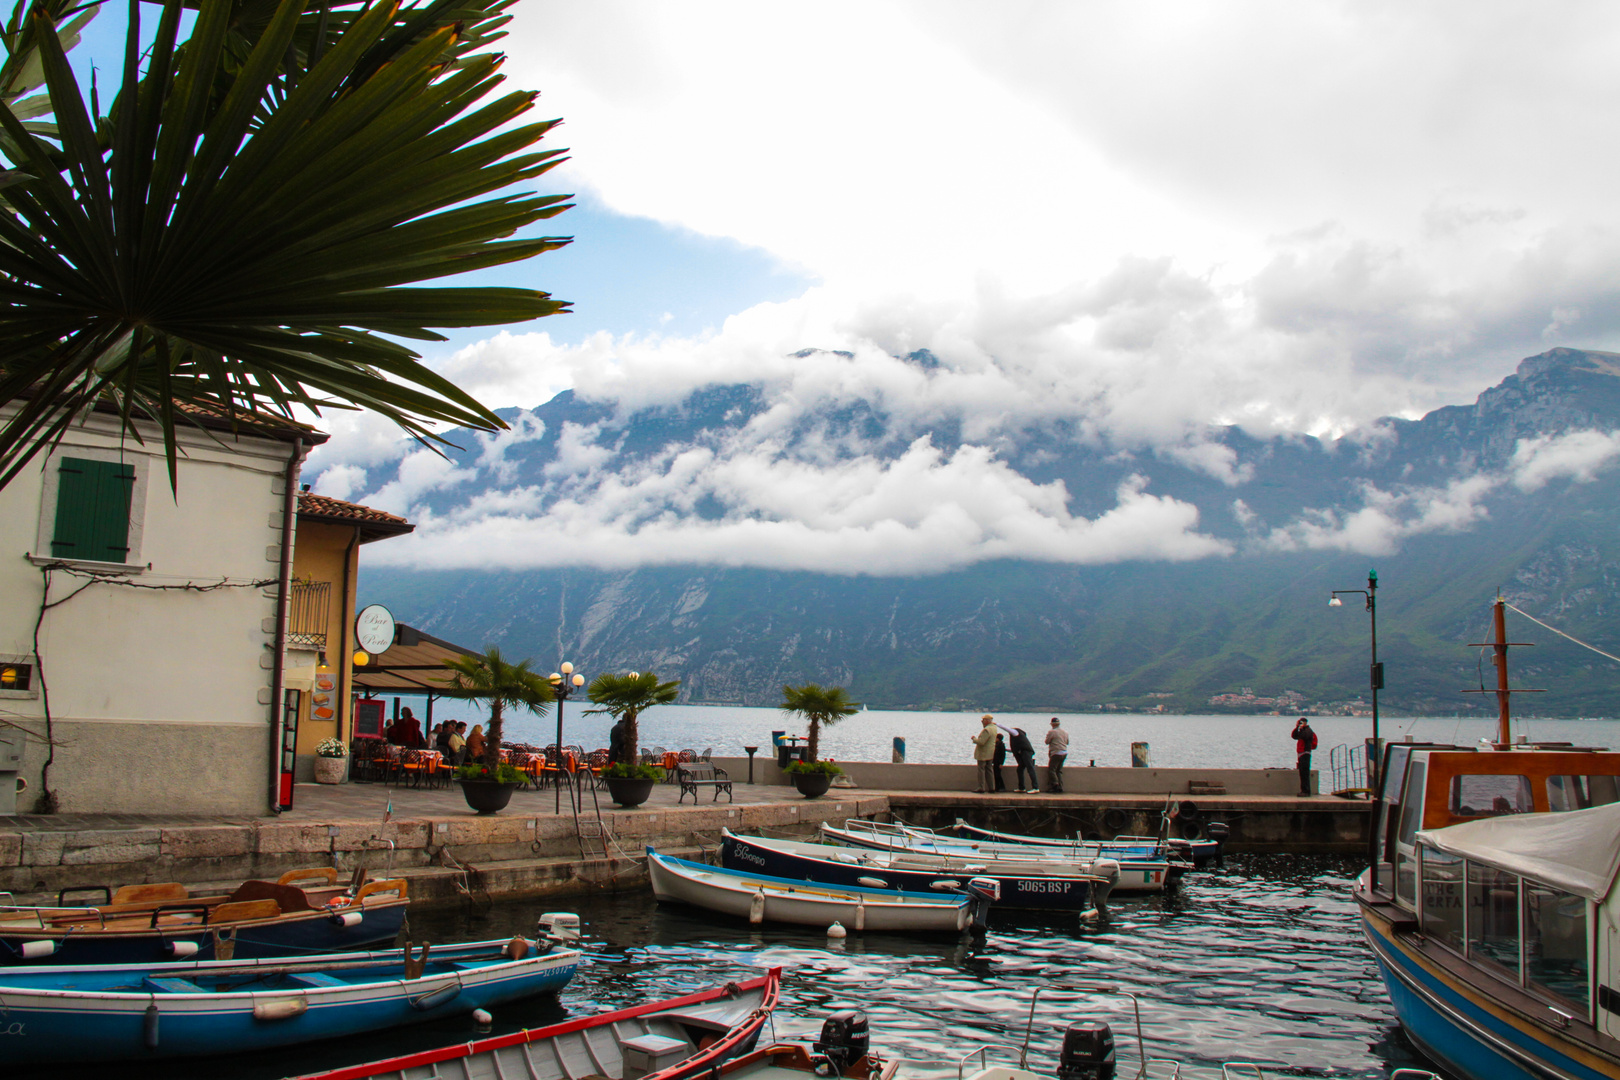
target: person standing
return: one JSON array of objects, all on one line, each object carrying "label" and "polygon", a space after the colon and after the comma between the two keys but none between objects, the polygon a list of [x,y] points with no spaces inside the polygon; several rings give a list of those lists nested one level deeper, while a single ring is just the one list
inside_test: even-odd
[{"label": "person standing", "polygon": [[[1034,751],[1027,732],[1021,728],[1009,728],[1003,725],[997,725],[1008,734],[1008,746],[1016,764],[1015,777],[1016,783],[1015,790],[1022,793],[1037,793],[1039,789],[1034,760]],[[1027,772],[1027,787],[1024,779]]]},{"label": "person standing", "polygon": [[1300,786],[1299,794],[1303,797],[1310,796],[1311,753],[1318,746],[1318,738],[1305,717],[1300,717],[1290,735],[1296,742],[1297,764]]},{"label": "person standing", "polygon": [[624,744],[626,731],[628,725],[625,717],[621,715],[611,727],[609,735],[608,755],[610,764],[624,763],[633,765],[633,762],[624,762],[625,748]]},{"label": "person standing", "polygon": [[1051,717],[1050,729],[1046,734],[1044,741],[1048,749],[1047,792],[1052,793],[1063,793],[1062,769],[1067,756],[1069,741],[1069,734],[1061,728],[1059,718]]},{"label": "person standing", "polygon": [[1001,792],[1006,790],[1003,771],[1008,749],[1001,731],[997,731],[993,753],[994,791]]},{"label": "person standing", "polygon": [[994,770],[994,750],[997,734],[992,715],[984,715],[981,719],[981,728],[979,733],[971,738],[974,748],[974,758],[978,768],[978,787],[974,790],[978,793],[986,793],[994,790],[995,781]]}]

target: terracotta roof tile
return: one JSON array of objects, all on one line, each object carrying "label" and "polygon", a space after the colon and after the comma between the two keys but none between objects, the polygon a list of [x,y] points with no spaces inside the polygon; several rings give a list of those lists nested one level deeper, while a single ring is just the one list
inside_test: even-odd
[{"label": "terracotta roof tile", "polygon": [[403,517],[365,506],[309,492],[301,492],[298,497],[298,516],[334,522],[352,523],[379,528],[380,535],[393,535],[413,531],[415,526]]}]

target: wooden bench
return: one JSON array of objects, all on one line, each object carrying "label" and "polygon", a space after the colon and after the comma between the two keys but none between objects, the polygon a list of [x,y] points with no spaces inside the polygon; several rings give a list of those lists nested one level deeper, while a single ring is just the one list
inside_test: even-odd
[{"label": "wooden bench", "polygon": [[728,795],[728,801],[733,801],[732,784],[725,770],[707,762],[678,763],[675,767],[676,777],[680,787],[678,802],[683,802],[687,793],[692,794],[696,803],[699,787],[712,787],[714,791],[713,801],[717,801],[722,790]]}]

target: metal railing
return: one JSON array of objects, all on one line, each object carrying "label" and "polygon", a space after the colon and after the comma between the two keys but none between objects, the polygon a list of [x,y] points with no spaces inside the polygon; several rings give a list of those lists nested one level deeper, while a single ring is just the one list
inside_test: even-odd
[{"label": "metal railing", "polygon": [[288,627],[288,644],[322,650],[326,648],[332,582],[323,581],[296,581],[292,583]]}]

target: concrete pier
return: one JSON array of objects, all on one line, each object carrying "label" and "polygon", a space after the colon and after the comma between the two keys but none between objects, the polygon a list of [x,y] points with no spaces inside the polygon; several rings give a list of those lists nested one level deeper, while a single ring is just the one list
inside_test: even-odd
[{"label": "concrete pier", "polygon": [[[1197,815],[1175,819],[1172,831],[1185,834],[1214,819],[1231,828],[1228,851],[1356,853],[1365,848],[1368,803],[1284,794],[1188,794],[1151,788],[1176,770],[1073,770],[1098,783],[1103,772],[1124,773],[1149,791],[1137,793],[977,794],[962,789],[836,788],[820,799],[802,799],[771,762],[755,761],[755,784],[747,784],[747,761],[726,763],[734,782],[735,803],[713,802],[705,791],[697,805],[678,805],[675,784],[658,785],[646,806],[616,810],[600,792],[605,838],[594,835],[596,814],[588,795],[578,829],[566,795],[558,816],[553,791],[518,791],[503,813],[480,817],[467,808],[459,789],[425,790],[369,784],[297,785],[294,810],[275,816],[229,818],[162,815],[65,815],[0,817],[0,888],[21,903],[55,903],[60,889],[171,881],[197,886],[276,877],[288,870],[327,864],[346,874],[362,864],[375,876],[388,872],[409,879],[412,899],[426,903],[457,901],[469,895],[499,899],[643,887],[645,846],[700,859],[718,848],[720,830],[808,838],[822,821],[841,823],[846,817],[897,817],[910,823],[943,829],[959,818],[984,827],[1053,837],[1156,834],[1168,798],[1197,805]],[[855,764],[849,770],[855,779],[893,779],[888,770],[958,770],[924,778],[971,783],[972,767]],[[1279,780],[1266,774],[1218,776],[1205,770],[1179,780],[1184,787],[1269,787]]]}]

